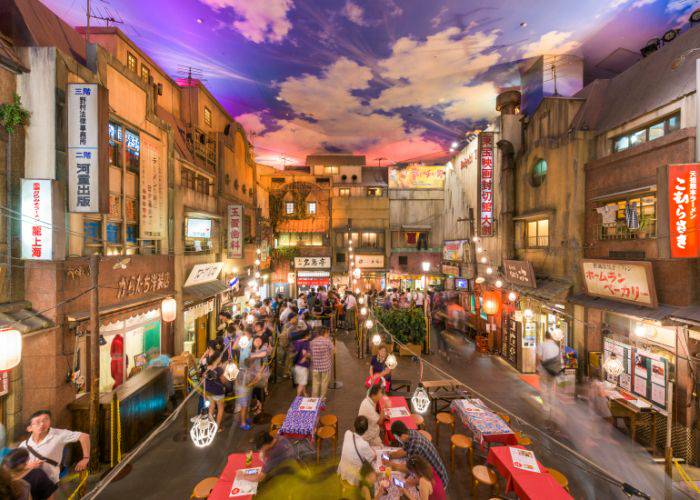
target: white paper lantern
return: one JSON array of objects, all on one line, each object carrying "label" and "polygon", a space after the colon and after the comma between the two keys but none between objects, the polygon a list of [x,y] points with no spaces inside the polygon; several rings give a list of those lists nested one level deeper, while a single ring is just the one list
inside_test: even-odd
[{"label": "white paper lantern", "polygon": [[481,253],[483,250],[483,248],[479,247],[477,247],[476,251],[477,253]]},{"label": "white paper lantern", "polygon": [[487,267],[486,269],[486,273],[489,275],[491,275],[493,272],[493,268],[491,267]]},{"label": "white paper lantern", "polygon": [[353,276],[356,278],[360,278],[361,274],[361,269],[358,267],[353,270]]},{"label": "white paper lantern", "polygon": [[365,307],[361,307],[360,309],[360,313],[363,317],[364,316],[367,314],[367,308]]},{"label": "white paper lantern", "polygon": [[480,261],[482,264],[486,264],[488,261],[487,257],[486,256],[482,256],[484,257],[481,257]]},{"label": "white paper lantern", "polygon": [[503,285],[503,281],[499,279],[497,279],[495,283],[496,288],[501,288]]},{"label": "white paper lantern", "polygon": [[225,365],[223,376],[229,381],[234,381],[237,377],[239,370],[235,362],[231,361]]},{"label": "white paper lantern", "polygon": [[481,277],[477,277],[475,280],[475,281],[477,284],[481,284],[485,282],[485,278]]},{"label": "white paper lantern", "polygon": [[255,322],[255,318],[252,314],[248,314],[246,317],[246,323],[250,325],[254,323]]},{"label": "white paper lantern", "polygon": [[508,296],[508,300],[511,302],[515,302],[517,299],[517,294],[514,292],[509,292]]},{"label": "white paper lantern", "polygon": [[382,338],[380,334],[374,334],[372,338],[372,341],[373,345],[378,346],[382,343]]},{"label": "white paper lantern", "polygon": [[527,308],[529,309],[525,309],[523,313],[525,318],[527,319],[531,319],[534,317],[534,313],[531,309]]},{"label": "white paper lantern", "polygon": [[177,303],[174,298],[170,297],[165,299],[161,303],[161,314],[163,322],[173,322],[176,318],[177,307]]},{"label": "white paper lantern", "polygon": [[250,338],[245,335],[244,335],[239,339],[238,343],[238,347],[241,349],[246,349],[250,344]]},{"label": "white paper lantern", "polygon": [[9,370],[17,366],[21,362],[22,342],[21,333],[16,329],[0,331],[0,371],[4,371]]},{"label": "white paper lantern", "polygon": [[254,262],[255,266],[260,266],[261,262],[260,259],[256,259]]},{"label": "white paper lantern", "polygon": [[361,291],[360,288],[355,288],[354,292],[356,293],[354,294],[360,294]]},{"label": "white paper lantern", "polygon": [[260,248],[257,248],[256,250],[256,254],[259,255],[261,255],[262,251]]},{"label": "white paper lantern", "polygon": [[426,390],[423,386],[419,384],[414,393],[411,399],[412,406],[415,412],[419,414],[424,414],[429,408],[431,402]]},{"label": "white paper lantern", "polygon": [[193,423],[190,433],[191,439],[196,446],[202,448],[210,445],[213,441],[218,430],[218,424],[207,414],[199,415],[191,419]]},{"label": "white paper lantern", "polygon": [[612,354],[603,364],[603,368],[607,374],[613,377],[618,377],[623,373],[624,369],[622,362],[618,359],[616,355]]},{"label": "white paper lantern", "polygon": [[361,305],[365,304],[364,303],[364,299],[365,298],[361,297],[358,299],[358,303]]},{"label": "white paper lantern", "polygon": [[385,362],[386,367],[392,370],[396,368],[397,366],[397,359],[394,354],[389,354],[386,359]]},{"label": "white paper lantern", "polygon": [[374,325],[373,321],[371,319],[367,319],[365,323],[365,325],[366,329],[370,330]]}]

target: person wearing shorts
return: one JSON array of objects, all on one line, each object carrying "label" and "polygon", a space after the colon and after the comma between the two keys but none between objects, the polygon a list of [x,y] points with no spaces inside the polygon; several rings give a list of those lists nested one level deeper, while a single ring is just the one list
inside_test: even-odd
[{"label": "person wearing shorts", "polygon": [[295,364],[293,369],[294,381],[297,386],[297,396],[307,396],[306,388],[308,384],[309,372],[311,362],[310,355],[310,348],[309,337],[308,333],[302,338],[294,341],[295,358],[294,359]]}]

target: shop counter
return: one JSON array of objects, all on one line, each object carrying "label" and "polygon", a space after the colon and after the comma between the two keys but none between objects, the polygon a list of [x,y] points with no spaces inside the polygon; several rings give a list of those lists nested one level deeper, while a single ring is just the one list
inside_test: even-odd
[{"label": "shop counter", "polygon": [[[109,462],[110,454],[111,432],[116,433],[116,420],[113,426],[111,411],[114,394],[119,402],[119,411],[121,423],[121,453],[127,453],[161,421],[165,414],[169,393],[169,369],[161,367],[149,367],[133,376],[113,391],[100,394],[100,409],[99,414],[100,436],[99,440],[100,460],[104,462]],[[89,433],[89,394],[86,393],[68,406],[72,413],[74,429]]]}]

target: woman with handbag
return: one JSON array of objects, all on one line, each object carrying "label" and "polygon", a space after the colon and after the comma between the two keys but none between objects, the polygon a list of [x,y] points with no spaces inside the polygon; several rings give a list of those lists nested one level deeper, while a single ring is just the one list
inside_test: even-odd
[{"label": "woman with handbag", "polygon": [[354,432],[351,430],[347,430],[344,435],[341,457],[338,468],[338,473],[342,480],[346,481],[352,485],[357,487],[360,477],[360,470],[363,464],[373,462],[376,458],[376,454],[367,441],[362,437],[366,432],[368,428],[368,419],[362,415],[355,418],[354,427]]}]

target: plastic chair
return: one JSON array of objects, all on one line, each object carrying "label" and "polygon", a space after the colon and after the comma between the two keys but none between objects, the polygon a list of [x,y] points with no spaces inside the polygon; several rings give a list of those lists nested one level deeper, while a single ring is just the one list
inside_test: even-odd
[{"label": "plastic chair", "polygon": [[566,490],[569,491],[569,483],[568,479],[564,474],[557,470],[552,468],[545,468],[549,473],[555,480],[559,484]]},{"label": "plastic chair", "polygon": [[321,426],[325,426],[332,427],[336,430],[336,434],[338,430],[338,419],[336,415],[330,414],[325,414],[320,417],[319,421]]}]

